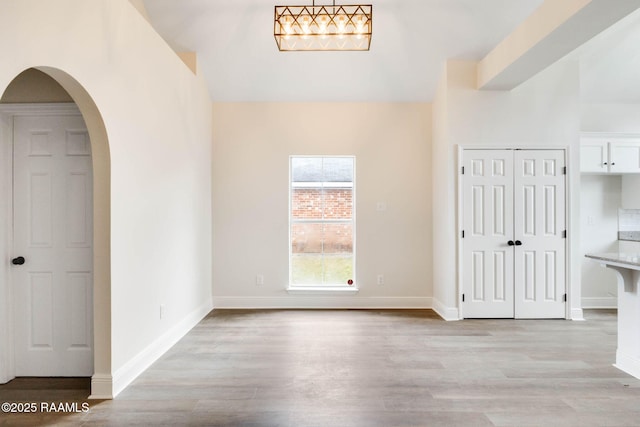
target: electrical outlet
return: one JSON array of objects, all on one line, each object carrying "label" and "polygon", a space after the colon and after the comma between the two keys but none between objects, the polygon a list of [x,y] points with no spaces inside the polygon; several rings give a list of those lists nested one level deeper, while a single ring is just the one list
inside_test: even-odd
[{"label": "electrical outlet", "polygon": [[160,319],[163,319],[165,317],[166,313],[166,308],[164,304],[160,304],[160,309],[159,311]]},{"label": "electrical outlet", "polygon": [[384,276],[383,274],[379,274],[378,276],[377,274],[377,284],[379,285],[383,285],[384,283]]},{"label": "electrical outlet", "polygon": [[260,274],[257,274],[256,277],[256,284],[257,286],[261,286],[264,285],[264,275]]}]

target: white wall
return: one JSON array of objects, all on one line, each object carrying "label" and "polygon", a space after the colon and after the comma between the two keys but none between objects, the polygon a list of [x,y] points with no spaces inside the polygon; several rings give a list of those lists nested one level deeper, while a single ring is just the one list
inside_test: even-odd
[{"label": "white wall", "polygon": [[[213,292],[215,307],[430,307],[432,293],[431,276],[432,241],[431,234],[431,156],[431,112],[429,104],[323,103],[215,103],[213,115],[214,127],[213,162],[213,222],[214,244]],[[356,296],[288,295],[288,165],[290,155],[356,155],[356,281],[360,291]],[[385,285],[376,285],[376,274],[385,274]],[[380,212],[376,210],[376,202],[385,202],[388,210]],[[264,286],[256,286],[256,274],[264,275]]]},{"label": "white wall", "polygon": [[[210,197],[211,105],[204,82],[190,71],[127,0],[4,0],[0,17],[0,94],[22,70],[36,66],[56,78],[78,103],[90,128],[94,158],[95,185],[106,179],[107,183],[95,194],[98,223],[109,217],[110,233],[103,246],[97,247],[93,263],[109,266],[105,272],[97,268],[95,283],[102,283],[95,293],[95,305],[107,318],[96,318],[96,346],[102,350],[96,356],[96,376],[104,387],[98,395],[115,394],[211,309],[211,246]],[[104,124],[102,135],[108,138],[108,147],[99,145],[95,125],[101,119]],[[159,305],[166,304],[166,316],[160,320]],[[112,199],[103,204],[105,187]],[[95,233],[104,241],[102,228]],[[89,106],[94,104],[98,111],[89,112]],[[101,168],[110,163],[110,171]]]},{"label": "white wall", "polygon": [[[617,252],[618,248],[618,209],[621,203],[622,176],[590,175],[582,175],[581,180],[580,192],[581,200],[580,210],[581,216],[581,254],[591,253]],[[599,264],[584,258],[582,262],[582,302],[584,308],[605,308],[616,307],[617,280],[613,271],[603,268]]]},{"label": "white wall", "polygon": [[581,131],[586,132],[630,133],[640,134],[640,103],[583,103],[581,106]]},{"label": "white wall", "polygon": [[625,209],[640,209],[640,175],[624,175],[622,178],[622,194],[621,207]]},{"label": "white wall", "polygon": [[575,231],[579,230],[579,159],[576,153],[579,142],[579,68],[577,63],[565,61],[556,64],[510,92],[476,90],[476,62],[449,61],[446,68],[444,82],[433,108],[438,114],[438,123],[434,123],[434,129],[445,127],[434,140],[433,163],[439,167],[434,169],[434,199],[439,202],[434,211],[434,230],[441,230],[434,233],[434,294],[434,307],[440,307],[441,314],[447,318],[457,318],[458,301],[457,278],[457,256],[456,201],[457,169],[455,162],[458,145],[469,147],[553,146],[569,149],[569,208],[571,223],[569,228],[571,281],[569,294],[573,318],[581,318],[580,301],[580,284],[579,235]]},{"label": "white wall", "polygon": [[444,66],[432,108],[433,112],[432,177],[432,198],[439,202],[433,206],[433,246],[439,249],[433,253],[433,281],[434,285],[433,300],[433,308],[439,315],[448,320],[458,319],[458,311],[456,293],[457,274],[456,265],[456,217],[450,206],[451,202],[455,204],[456,184],[455,180],[448,179],[456,167],[456,162],[449,143],[449,114],[448,99],[449,91],[448,66]]}]

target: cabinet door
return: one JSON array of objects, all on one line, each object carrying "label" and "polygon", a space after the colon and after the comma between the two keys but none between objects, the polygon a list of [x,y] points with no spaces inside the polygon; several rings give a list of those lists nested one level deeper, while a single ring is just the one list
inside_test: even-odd
[{"label": "cabinet door", "polygon": [[606,173],[609,171],[608,166],[608,143],[606,140],[594,139],[583,139],[581,143],[580,156],[581,156],[580,167],[581,172],[586,173]]},{"label": "cabinet door", "polygon": [[631,141],[616,141],[610,143],[610,173],[640,173],[640,140],[633,140]]}]

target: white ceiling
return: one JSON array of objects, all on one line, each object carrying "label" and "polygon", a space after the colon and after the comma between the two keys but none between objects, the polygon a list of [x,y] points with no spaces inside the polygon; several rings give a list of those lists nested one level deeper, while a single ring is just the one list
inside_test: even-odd
[{"label": "white ceiling", "polygon": [[[289,2],[281,0],[144,0],[148,15],[155,28],[176,51],[195,51],[214,101],[277,101],[320,102],[374,101],[427,102],[432,100],[446,59],[480,60],[541,4],[544,0],[369,0],[362,3],[373,3],[373,36],[370,52],[279,52],[273,37],[273,14],[275,4],[311,4],[311,0],[296,0]],[[329,0],[317,4],[332,4]]]},{"label": "white ceiling", "polygon": [[639,9],[577,50],[573,55],[581,61],[581,97],[583,102],[592,103],[640,103],[640,9]]}]

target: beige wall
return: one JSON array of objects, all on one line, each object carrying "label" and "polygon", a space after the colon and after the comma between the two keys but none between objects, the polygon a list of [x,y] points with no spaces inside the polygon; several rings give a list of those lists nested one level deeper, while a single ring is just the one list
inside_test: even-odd
[{"label": "beige wall", "polygon": [[[213,113],[214,131],[213,154],[213,279],[214,307],[429,307],[432,294],[431,273],[432,243],[431,230],[431,109],[429,104],[352,103],[215,103]],[[356,159],[356,225],[357,233],[356,280],[360,291],[357,296],[288,295],[288,163],[290,155],[354,155]],[[264,275],[264,285],[256,286],[256,274]],[[376,285],[377,274],[384,274],[385,285]],[[376,211],[377,202],[385,202],[387,211]]]},{"label": "beige wall", "polygon": [[61,85],[48,75],[36,69],[30,68],[19,74],[9,85],[0,99],[0,103],[50,103],[73,102],[73,100],[66,90]]},{"label": "beige wall", "polygon": [[[127,0],[14,0],[3,1],[0,20],[0,94],[24,70],[36,67],[57,79],[76,101],[85,117],[91,137],[94,164],[95,212],[101,226],[96,230],[94,291],[95,303],[95,325],[96,356],[93,393],[101,397],[115,395],[211,310],[211,101],[202,76],[195,76]],[[164,317],[160,317],[160,305],[165,305]]]}]

